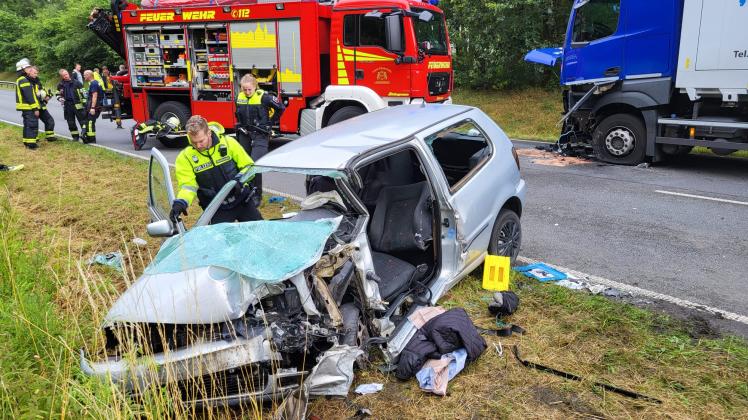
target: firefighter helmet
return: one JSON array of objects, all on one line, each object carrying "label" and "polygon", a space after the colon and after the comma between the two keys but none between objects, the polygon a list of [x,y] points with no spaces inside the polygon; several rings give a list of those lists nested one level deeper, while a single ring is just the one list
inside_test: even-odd
[{"label": "firefighter helmet", "polygon": [[31,66],[31,64],[28,58],[23,58],[16,63],[16,67],[17,71],[20,71]]},{"label": "firefighter helmet", "polygon": [[170,116],[165,122],[165,124],[171,128],[173,130],[178,130],[181,124],[179,118],[175,116]]}]

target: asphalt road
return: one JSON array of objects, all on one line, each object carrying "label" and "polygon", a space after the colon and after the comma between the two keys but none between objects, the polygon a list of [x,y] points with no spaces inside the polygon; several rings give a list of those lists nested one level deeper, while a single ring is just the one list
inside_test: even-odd
[{"label": "asphalt road", "polygon": [[[563,167],[553,167],[532,163],[532,159],[522,157],[522,173],[528,185],[528,194],[523,217],[524,239],[521,254],[528,257],[742,315],[748,315],[748,289],[745,285],[748,271],[748,160],[702,156],[689,156],[677,163],[649,168],[638,168],[604,165],[596,163]],[[133,151],[129,137],[131,121],[125,122],[126,130],[117,130],[112,122],[99,121],[97,135],[100,144],[144,157],[148,157],[149,150]],[[266,187],[296,195],[303,195],[302,180],[298,177],[281,178],[266,176]],[[13,91],[0,91],[0,119],[20,123],[20,114],[14,110]],[[60,134],[68,134],[59,104],[50,106]],[[163,150],[172,162],[177,150]],[[533,143],[517,142],[519,147],[533,147]]]}]

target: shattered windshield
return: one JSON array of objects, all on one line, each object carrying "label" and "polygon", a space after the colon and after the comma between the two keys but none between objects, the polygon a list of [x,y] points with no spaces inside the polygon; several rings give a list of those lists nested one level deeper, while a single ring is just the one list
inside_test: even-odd
[{"label": "shattered windshield", "polygon": [[201,267],[215,266],[228,269],[252,279],[264,282],[280,282],[293,276],[315,263],[321,255],[327,239],[336,229],[340,222],[340,218],[311,221],[290,222],[282,221],[260,221],[237,223],[224,223],[197,227],[183,234],[170,238],[164,243],[153,261],[145,270],[145,274],[153,275],[180,272]]},{"label": "shattered windshield", "polygon": [[[447,55],[448,51],[446,37],[446,30],[442,14],[428,10],[433,14],[433,18],[427,22],[422,21],[416,18],[413,19],[417,42],[418,46],[427,54],[434,55]],[[412,8],[412,12],[419,13],[426,9]]]}]

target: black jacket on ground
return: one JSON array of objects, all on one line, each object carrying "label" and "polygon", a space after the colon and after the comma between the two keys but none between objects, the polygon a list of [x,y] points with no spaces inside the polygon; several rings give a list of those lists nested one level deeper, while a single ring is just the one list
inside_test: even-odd
[{"label": "black jacket on ground", "polygon": [[464,347],[467,352],[467,359],[466,364],[473,362],[484,352],[487,347],[486,343],[463,308],[455,308],[431,319],[419,329],[401,353],[397,369],[395,373],[399,379],[408,379],[414,376],[428,359],[439,359],[442,355]]}]

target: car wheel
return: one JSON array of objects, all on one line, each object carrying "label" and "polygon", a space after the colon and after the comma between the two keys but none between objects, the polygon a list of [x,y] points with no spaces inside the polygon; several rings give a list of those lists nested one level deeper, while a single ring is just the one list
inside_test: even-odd
[{"label": "car wheel", "polygon": [[596,157],[602,161],[616,164],[629,165],[635,165],[644,161],[646,148],[646,132],[642,119],[630,114],[614,114],[604,119],[596,128],[593,134],[593,147]]},{"label": "car wheel", "polygon": [[489,249],[489,254],[494,255],[511,257],[510,258],[513,265],[520,251],[522,237],[522,230],[519,216],[513,211],[509,209],[502,209],[498,216],[494,225],[490,240]]},{"label": "car wheel", "polygon": [[[190,109],[183,103],[175,101],[166,101],[158,106],[155,111],[153,117],[164,124],[169,118],[174,117],[178,118],[182,127],[184,127],[191,114]],[[173,139],[164,137],[159,139],[164,146],[170,148],[179,148],[187,146],[188,142],[186,137]]]},{"label": "car wheel", "polygon": [[367,113],[363,108],[356,106],[346,106],[341,108],[334,112],[328,121],[326,126],[329,126],[351,118]]}]

